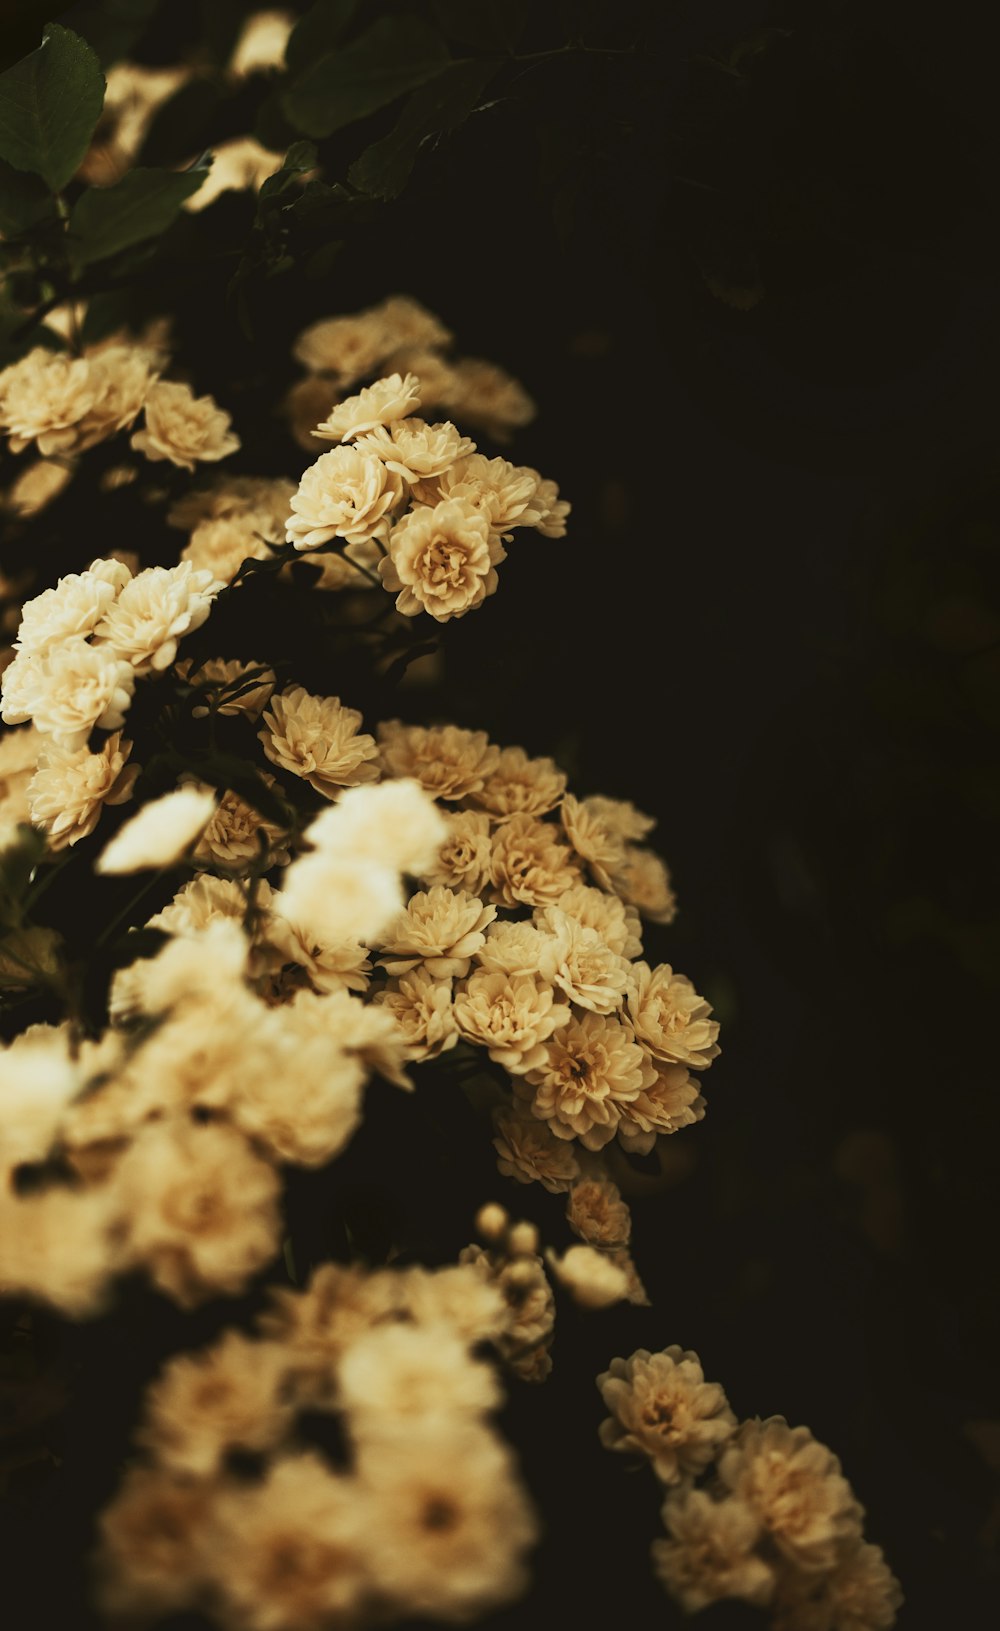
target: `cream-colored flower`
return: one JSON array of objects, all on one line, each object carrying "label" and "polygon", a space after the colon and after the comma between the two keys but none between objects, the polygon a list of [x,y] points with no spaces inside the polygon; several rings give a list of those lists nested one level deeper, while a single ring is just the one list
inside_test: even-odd
[{"label": "cream-colored flower", "polygon": [[555,808],[565,794],[566,776],[549,757],[529,758],[522,747],[510,747],[502,750],[496,765],[479,789],[470,795],[475,806],[486,811],[497,821],[504,821],[514,815],[542,816]]},{"label": "cream-colored flower", "polygon": [[403,1033],[389,1012],[373,1004],[364,1004],[347,989],[319,991],[298,990],[288,1005],[293,1009],[296,1029],[300,1035],[308,1035],[315,1031],[332,1038],[341,1051],[360,1062],[366,1076],[374,1071],[400,1088],[411,1090],[413,1085],[404,1068],[408,1055]]},{"label": "cream-colored flower", "polygon": [[483,1415],[500,1405],[501,1397],[495,1373],[489,1366],[471,1358],[467,1343],[447,1323],[435,1322],[424,1325],[395,1323],[376,1326],[349,1346],[339,1368],[340,1397],[351,1418],[352,1434],[362,1437],[398,1432],[436,1415],[458,1419]]},{"label": "cream-colored flower", "polygon": [[486,518],[465,498],[451,498],[432,506],[419,506],[405,513],[389,535],[389,554],[380,561],[378,571],[385,588],[396,595],[396,607],[403,615],[414,616],[423,610],[439,622],[462,616],[479,606],[498,586],[496,564],[505,557],[501,541],[491,536]]},{"label": "cream-colored flower", "polygon": [[[269,865],[284,865],[288,858],[286,830],[264,817],[241,795],[230,789],[223,793],[193,852],[193,861],[199,866],[239,872],[260,861],[263,853]],[[273,788],[273,779],[262,773],[262,780]],[[204,791],[203,785],[192,781],[190,785]]]},{"label": "cream-colored flower", "polygon": [[0,1168],[8,1172],[23,1163],[46,1159],[68,1104],[83,1090],[87,1077],[79,1060],[72,1057],[67,1032],[55,1026],[35,1025],[0,1047]]},{"label": "cream-colored flower", "polygon": [[[322,319],[312,324],[299,334],[293,347],[293,356],[313,374],[332,375],[340,387],[347,387],[374,371],[387,354],[386,336],[383,323],[375,312],[363,312],[355,315]],[[329,405],[331,386],[325,385],[326,405]]]},{"label": "cream-colored flower", "polygon": [[277,1203],[280,1185],[273,1167],[252,1154],[243,1134],[224,1124],[200,1125],[179,1121],[156,1123],[144,1128],[122,1159],[114,1176],[115,1196],[127,1229],[127,1248],[131,1262],[144,1267],[155,1284],[183,1307],[193,1307],[214,1295],[238,1293],[278,1250],[281,1222]]},{"label": "cream-colored flower", "polygon": [[343,705],[338,697],[316,697],[301,687],[292,687],[271,698],[258,735],[268,759],[281,768],[306,780],[317,791],[332,799],[343,788],[379,778],[378,748],[372,735],[360,734],[361,712]]},{"label": "cream-colored flower", "polygon": [[472,424],[481,426],[497,441],[508,441],[511,430],[525,426],[534,418],[537,410],[533,401],[518,381],[496,365],[483,359],[465,358],[455,364],[447,395],[441,403]]},{"label": "cream-colored flower", "polygon": [[621,1007],[630,976],[630,965],[626,959],[609,948],[597,930],[584,925],[554,905],[536,912],[535,921],[541,932],[551,938],[552,977],[555,984],[577,1006],[608,1015]]},{"label": "cream-colored flower", "polygon": [[318,849],[298,856],[288,869],[283,886],[274,903],[275,911],[288,917],[300,933],[319,944],[336,945],[350,940],[371,945],[401,909],[403,896],[399,871],[392,865],[356,856],[348,850],[340,856],[333,850]]},{"label": "cream-colored flower", "polygon": [[197,212],[205,209],[226,191],[258,190],[264,181],[282,166],[284,152],[267,148],[251,136],[240,136],[219,143],[212,149],[212,164],[199,188],[184,200],[183,206],[187,211]]},{"label": "cream-colored flower", "polygon": [[486,732],[465,730],[453,725],[428,727],[404,724],[397,719],[379,723],[378,738],[382,762],[388,777],[414,777],[434,798],[452,802],[473,794],[480,788],[497,763],[500,750],[490,744]]},{"label": "cream-colored flower", "polygon": [[509,540],[514,527],[529,524],[530,505],[537,486],[537,477],[533,471],[515,466],[503,458],[489,458],[479,453],[467,452],[448,464],[438,476],[417,487],[415,496],[423,502],[433,504],[450,499],[461,499],[486,520],[491,534]]},{"label": "cream-colored flower", "polygon": [[568,1196],[566,1215],[572,1229],[588,1244],[608,1249],[627,1246],[631,1233],[631,1217],[628,1205],[624,1202],[616,1185],[608,1179],[584,1177],[574,1183]]},{"label": "cream-colored flower", "polygon": [[56,585],[23,604],[16,643],[17,650],[39,657],[68,638],[90,636],[126,581],[127,574],[118,582],[104,572],[91,570],[80,574],[74,573],[60,578]]},{"label": "cream-colored flower", "polygon": [[686,1613],[695,1612],[723,1599],[736,1598],[760,1606],[771,1601],[776,1578],[771,1566],[754,1550],[762,1530],[758,1519],[745,1502],[732,1498],[716,1501],[704,1490],[685,1489],[669,1496],[663,1507],[663,1520],[671,1538],[655,1541],[651,1549],[654,1572]]},{"label": "cream-colored flower", "polygon": [[269,538],[280,538],[296,484],[283,477],[256,477],[224,473],[215,475],[207,485],[187,491],[171,505],[167,513],[167,521],[172,526],[191,533],[204,521],[238,517],[253,514],[259,518],[259,530]]},{"label": "cream-colored flower", "polygon": [[607,829],[629,843],[642,841],[656,825],[656,819],[641,811],[629,801],[614,799],[601,795],[592,795],[587,801],[588,808],[594,816],[601,820]]},{"label": "cream-colored flower", "polygon": [[118,344],[103,347],[88,355],[93,396],[92,403],[78,424],[74,451],[82,451],[132,425],[142,408],[158,374],[154,353],[148,347]]},{"label": "cream-colored flower", "polygon": [[501,1174],[523,1184],[538,1181],[551,1193],[567,1192],[579,1174],[579,1165],[570,1145],[554,1137],[547,1124],[515,1106],[505,1106],[494,1113],[493,1123],[495,1134],[493,1144],[498,1156],[498,1169]]},{"label": "cream-colored flower", "polygon": [[118,731],[109,736],[95,753],[83,748],[67,747],[53,739],[41,752],[37,768],[28,786],[27,793],[32,823],[45,831],[51,849],[57,850],[74,845],[94,830],[104,806],[121,804],[131,797],[139,766],[126,766],[132,746]]},{"label": "cream-colored flower", "polygon": [[618,1130],[619,1141],[628,1154],[647,1154],[653,1149],[658,1135],[668,1135],[705,1118],[705,1103],[697,1083],[684,1065],[668,1064],[653,1060],[657,1079],[624,1109]]},{"label": "cream-colored flower", "polygon": [[622,1112],[653,1081],[654,1073],[643,1050],[632,1040],[631,1033],[615,1018],[587,1012],[574,1018],[547,1042],[545,1061],[526,1075],[525,1082],[535,1089],[531,1107],[535,1115],[548,1122],[554,1135],[564,1139],[579,1138],[586,1148],[596,1151],[604,1147],[615,1135]]},{"label": "cream-colored flower", "polygon": [[0,731],[0,845],[15,841],[17,824],[32,822],[29,800],[29,789],[47,739],[29,723],[21,728]]},{"label": "cream-colored flower", "polygon": [[574,851],[586,862],[597,883],[605,890],[613,889],[611,874],[622,866],[625,856],[624,841],[609,823],[599,801],[596,806],[592,799],[580,800],[568,793],[563,800],[560,812],[561,822],[567,838]]},{"label": "cream-colored flower", "polygon": [[70,452],[78,445],[80,423],[95,403],[97,387],[89,359],[37,347],[0,374],[0,426],[7,432],[11,451],[19,453],[33,441],[44,456]]},{"label": "cream-colored flower", "polygon": [[223,1623],[243,1631],[326,1631],[327,1627],[356,1625],[358,1608],[369,1587],[364,1548],[366,1531],[377,1520],[356,1480],[333,1474],[316,1453],[305,1452],[273,1461],[263,1481],[231,1486],[214,1498],[205,1524],[204,1545],[209,1575]]},{"label": "cream-colored flower", "polygon": [[296,444],[312,457],[316,451],[314,427],[332,411],[339,399],[334,383],[326,374],[311,374],[292,385],[284,396],[281,407],[291,435]]},{"label": "cream-colored flower", "polygon": [[387,1271],[367,1273],[362,1268],[327,1262],[315,1269],[305,1290],[274,1287],[269,1290],[270,1305],[256,1321],[263,1334],[283,1346],[295,1379],[296,1397],[303,1401],[331,1403],[335,1392],[335,1375],[346,1349],[377,1322],[401,1314],[398,1276]]},{"label": "cream-colored flower", "polygon": [[194,530],[188,542],[181,551],[181,560],[189,563],[196,569],[208,572],[213,579],[229,583],[234,578],[246,559],[267,560],[272,552],[269,543],[262,537],[258,517],[253,511],[237,516],[203,520]]},{"label": "cream-colored flower", "polygon": [[389,975],[400,976],[420,965],[435,978],[463,977],[467,974],[472,956],[485,942],[485,927],[496,917],[496,907],[484,905],[480,899],[462,890],[455,892],[445,886],[433,886],[430,890],[415,892],[404,910],[378,938],[383,954],[380,959]]},{"label": "cream-colored flower", "polygon": [[206,698],[192,707],[192,717],[202,718],[214,713],[224,716],[245,715],[252,719],[257,719],[274,688],[276,680],[274,671],[261,662],[214,658],[193,666],[190,658],[177,663],[175,672]]},{"label": "cream-colored flower", "polygon": [[637,1038],[653,1057],[666,1063],[684,1064],[694,1070],[707,1068],[720,1051],[717,1039],[720,1025],[709,1017],[713,1011],[685,976],[674,973],[669,965],[658,965],[653,969],[642,960],[632,965],[631,978],[626,1000],[628,1016]]},{"label": "cream-colored flower", "polygon": [[416,1062],[434,1058],[453,1047],[459,1041],[459,1033],[454,1014],[451,981],[433,977],[425,968],[417,967],[391,982],[374,998],[374,1006],[384,1008],[392,1017],[405,1044],[407,1058]]},{"label": "cream-colored flower", "polygon": [[379,320],[384,334],[387,351],[405,347],[437,348],[449,345],[454,337],[440,319],[409,295],[392,295],[371,309],[371,315]]},{"label": "cream-colored flower", "polygon": [[536,479],[536,487],[530,503],[531,520],[524,522],[547,538],[563,538],[567,531],[566,521],[573,507],[569,502],[559,498],[559,486],[550,479],[542,478],[539,472],[524,466]]},{"label": "cream-colored flower", "polygon": [[889,1631],[903,1602],[902,1592],[879,1546],[857,1541],[847,1548],[832,1571],[815,1572],[790,1568],[780,1573],[773,1607],[775,1631]]},{"label": "cream-colored flower", "polygon": [[216,462],[236,451],[240,445],[240,438],[230,430],[231,418],[209,395],[196,398],[188,385],[181,382],[158,380],[150,389],[144,403],[144,427],[131,436],[131,446],[152,461],[166,460],[179,467],[193,471],[199,462]]},{"label": "cream-colored flower", "polygon": [[135,675],[130,664],[109,648],[93,646],[80,635],[64,640],[39,657],[20,653],[2,674],[3,718],[9,723],[18,723],[30,717],[39,731],[64,738],[69,745],[83,745],[95,725],[112,731],[121,728],[134,691]]},{"label": "cream-colored flower", "polygon": [[169,1469],[205,1478],[217,1471],[230,1449],[264,1450],[278,1443],[291,1423],[292,1405],[281,1394],[287,1363],[280,1345],[252,1340],[237,1330],[228,1330],[209,1348],[193,1353],[182,1353],[169,1360],[145,1394],[144,1420],[135,1434],[136,1442]]},{"label": "cream-colored flower", "polygon": [[356,860],[381,864],[416,876],[426,869],[440,846],[447,830],[441,812],[416,780],[407,777],[373,786],[352,787],[341,792],[334,806],[323,810],[306,829],[305,838],[321,850]]},{"label": "cream-colored flower", "polygon": [[99,1514],[98,1593],[101,1606],[109,1615],[160,1617],[193,1605],[201,1593],[206,1579],[205,1524],[217,1493],[213,1483],[142,1464],[131,1466],[111,1503]]},{"label": "cream-colored flower", "polygon": [[[277,989],[282,996],[299,988],[306,980],[314,991],[324,993],[352,990],[362,992],[368,988],[371,967],[366,950],[357,940],[345,940],[332,944],[318,940],[314,932],[296,921],[284,902],[283,910],[278,910],[279,896],[265,880],[260,880],[255,905],[258,916],[257,938],[265,957],[278,972]],[[299,972],[299,979],[289,979],[287,973],[290,964]]]},{"label": "cream-colored flower", "polygon": [[384,367],[402,373],[413,372],[420,380],[421,405],[425,411],[453,406],[452,397],[457,403],[455,370],[452,364],[444,359],[438,352],[420,344],[405,344],[389,354],[385,360]]},{"label": "cream-colored flower", "polygon": [[173,936],[190,936],[199,934],[211,924],[219,920],[232,920],[242,924],[247,908],[245,891],[236,880],[216,878],[208,874],[201,874],[185,882],[167,905],[148,920],[146,927],[159,929]]},{"label": "cream-colored flower", "polygon": [[54,460],[39,459],[22,469],[3,496],[4,507],[20,518],[38,513],[59,497],[72,480],[75,472],[72,464]]},{"label": "cream-colored flower", "polygon": [[[197,932],[169,940],[154,957],[142,958],[120,970],[113,983],[110,1000],[112,1018],[125,1021],[140,1013],[161,1016],[183,1006],[185,1023],[192,1009],[206,1010],[206,993],[211,991],[217,1019],[216,1035],[210,1039],[214,1055],[233,1055],[242,1068],[240,1054],[250,1033],[256,1030],[266,1011],[251,997],[244,984],[249,947],[239,923],[221,913]],[[173,1079],[183,1073],[186,1053],[197,1059],[211,1029],[195,1038],[193,1023],[188,1034],[182,1029],[170,1035],[162,1025],[144,1041],[141,1073],[155,1097],[159,1092],[151,1062],[154,1057],[170,1087],[165,1098],[157,1097],[158,1104],[174,1102]],[[207,1084],[214,1092],[215,1083],[199,1081],[196,1064],[190,1091],[180,1096],[186,1108]]]},{"label": "cream-colored flower", "polygon": [[426,484],[434,491],[430,502],[437,502],[437,478],[442,477],[455,462],[474,450],[475,443],[463,436],[450,421],[430,424],[417,416],[367,433],[356,444],[382,460],[388,468],[411,484]]},{"label": "cream-colored flower", "polygon": [[640,1348],[627,1360],[616,1358],[596,1382],[611,1415],[600,1424],[600,1441],[609,1449],[647,1456],[657,1477],[665,1484],[676,1484],[689,1476],[697,1476],[711,1463],[736,1430],[736,1419],[719,1384],[707,1382],[697,1355],[674,1344],[658,1354]]},{"label": "cream-colored flower", "polygon": [[346,1146],[360,1122],[362,1089],[367,1075],[359,1060],[340,1047],[334,1034],[317,1025],[308,1010],[294,1003],[268,1011],[261,1032],[262,1059],[267,1067],[250,1071],[227,1107],[234,1123],[275,1161],[313,1167],[327,1164]]},{"label": "cream-colored flower", "polygon": [[486,971],[504,973],[508,975],[531,974],[550,984],[554,982],[555,962],[555,947],[552,938],[542,934],[534,924],[524,921],[496,921],[488,927],[485,944],[475,954],[476,961]]},{"label": "cream-colored flower", "polygon": [[580,1306],[594,1309],[608,1307],[626,1298],[629,1284],[625,1270],[610,1256],[586,1244],[569,1247],[560,1259],[550,1248],[545,1257],[557,1279],[570,1293]]},{"label": "cream-colored flower", "polygon": [[120,828],[95,862],[95,871],[116,874],[167,867],[181,858],[213,818],[216,807],[214,792],[183,786],[146,804]]},{"label": "cream-colored flower", "polygon": [[508,907],[549,905],[578,880],[579,875],[576,861],[570,849],[561,841],[558,827],[534,817],[518,815],[503,823],[494,835],[492,861],[492,878],[497,902]]},{"label": "cream-colored flower", "polygon": [[21,1197],[6,1189],[0,1191],[0,1296],[48,1302],[69,1319],[79,1320],[103,1311],[108,1283],[124,1267],[114,1211],[106,1189],[74,1189],[52,1186]]},{"label": "cream-colored flower", "polygon": [[506,1304],[499,1288],[485,1277],[475,1264],[461,1263],[429,1270],[420,1264],[395,1272],[407,1314],[420,1325],[427,1327],[447,1325],[469,1345],[497,1338],[505,1327]]},{"label": "cream-colored flower", "polygon": [[[555,903],[559,910],[586,927],[595,930],[610,949],[629,961],[638,957],[642,952],[640,919],[635,908],[626,905],[615,895],[582,883],[578,883],[563,892]],[[540,920],[546,908],[536,909],[536,920]]]},{"label": "cream-colored flower", "polygon": [[292,14],[282,9],[266,9],[252,12],[242,27],[229,61],[229,72],[239,78],[270,68],[281,68],[284,63],[286,45],[295,20]]},{"label": "cream-colored flower", "polygon": [[836,1456],[804,1427],[790,1428],[782,1416],[745,1421],[719,1461],[719,1475],[724,1485],[751,1507],[781,1553],[800,1568],[831,1570],[845,1545],[859,1539],[863,1514]]},{"label": "cream-colored flower", "polygon": [[343,445],[323,454],[305,471],[291,502],[291,513],[286,520],[286,538],[297,550],[311,550],[336,537],[355,545],[386,536],[404,491],[402,478],[371,453],[354,446]]},{"label": "cream-colored flower", "polygon": [[625,859],[615,870],[612,882],[615,890],[625,902],[637,908],[641,915],[651,921],[667,924],[672,923],[677,913],[676,897],[671,885],[669,872],[664,862],[655,852],[633,844],[626,844]]},{"label": "cream-colored flower", "polygon": [[517,1255],[512,1259],[503,1252],[486,1253],[480,1246],[469,1246],[460,1253],[460,1263],[472,1266],[502,1294],[506,1305],[504,1329],[494,1343],[501,1358],[523,1381],[540,1382],[550,1373],[552,1366],[549,1351],[554,1333],[555,1301],[542,1259],[536,1254]]},{"label": "cream-colored flower", "polygon": [[392,424],[412,413],[420,404],[420,383],[415,375],[395,373],[377,381],[356,395],[348,397],[335,405],[326,419],[316,426],[315,435],[336,442],[349,441],[367,431]]},{"label": "cream-colored flower", "polygon": [[442,884],[454,889],[461,888],[473,894],[481,894],[489,877],[492,851],[490,819],[483,813],[469,810],[448,813],[445,818],[448,824],[448,835],[432,865],[421,874],[421,881],[429,885]]},{"label": "cream-colored flower", "polygon": [[214,600],[224,584],[208,571],[195,568],[185,560],[175,567],[148,567],[128,582],[97,625],[94,636],[118,656],[128,661],[137,673],[162,671],[174,662],[180,639],[201,627],[208,617]]},{"label": "cream-colored flower", "polygon": [[435,1419],[366,1441],[359,1456],[358,1477],[379,1518],[365,1529],[365,1552],[372,1578],[398,1614],[463,1622],[518,1596],[527,1584],[522,1557],[537,1535],[535,1519],[505,1446],[494,1434],[475,1424]]},{"label": "cream-colored flower", "polygon": [[456,992],[454,1009],[457,1026],[464,1038],[488,1049],[489,1057],[513,1074],[522,1074],[542,1063],[545,1057],[544,1044],[556,1029],[570,1021],[570,1007],[557,1001],[552,988],[529,975],[510,975],[478,969]]}]

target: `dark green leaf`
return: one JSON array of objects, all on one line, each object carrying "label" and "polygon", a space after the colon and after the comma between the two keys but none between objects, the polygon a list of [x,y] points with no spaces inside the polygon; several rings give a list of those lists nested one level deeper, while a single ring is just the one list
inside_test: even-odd
[{"label": "dark green leaf", "polygon": [[529,0],[434,0],[433,11],[439,26],[450,41],[482,51],[513,51],[525,27],[529,10]]},{"label": "dark green leaf", "polygon": [[185,199],[195,192],[207,174],[203,168],[181,172],[147,169],[130,170],[117,184],[107,188],[88,188],[74,204],[69,221],[70,231],[76,241],[76,257],[83,265],[98,261],[165,231],[177,215]]},{"label": "dark green leaf", "polygon": [[406,184],[421,145],[429,139],[462,123],[474,109],[485,86],[502,65],[500,59],[470,59],[453,63],[433,80],[413,93],[404,106],[395,127],[386,137],[368,147],[350,168],[349,180],[362,191],[383,199],[395,197]]},{"label": "dark green leaf", "polygon": [[372,113],[441,73],[449,64],[448,50],[440,35],[417,18],[382,17],[351,44],[328,53],[305,69],[283,93],[282,104],[289,119],[305,134],[321,139]]},{"label": "dark green leaf", "polygon": [[129,55],[152,17],[161,0],[85,0],[72,8],[72,21],[77,33],[81,34],[93,47],[105,69]]},{"label": "dark green leaf", "polygon": [[287,42],[285,58],[288,69],[297,74],[339,43],[359,8],[359,0],[319,0],[299,19]]},{"label": "dark green leaf", "polygon": [[51,194],[39,177],[16,169],[0,159],[0,230],[6,238],[17,237],[54,213],[54,203]]},{"label": "dark green leaf", "polygon": [[0,155],[17,169],[40,174],[52,190],[58,191],[70,181],[84,156],[103,104],[105,83],[95,51],[75,33],[56,24],[47,24],[41,45],[0,77]]},{"label": "dark green leaf", "polygon": [[258,217],[296,182],[298,177],[316,167],[318,161],[315,145],[309,141],[298,141],[290,147],[280,169],[264,180],[258,192]]},{"label": "dark green leaf", "polygon": [[144,167],[167,167],[185,156],[211,145],[214,134],[213,121],[223,97],[223,90],[217,80],[199,76],[189,80],[158,107],[143,140],[137,161]]}]

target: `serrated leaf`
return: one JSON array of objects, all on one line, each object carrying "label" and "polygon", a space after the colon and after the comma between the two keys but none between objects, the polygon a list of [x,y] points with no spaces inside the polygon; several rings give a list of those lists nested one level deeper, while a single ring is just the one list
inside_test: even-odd
[{"label": "serrated leaf", "polygon": [[387,199],[397,196],[407,182],[421,145],[431,137],[453,129],[466,119],[476,105],[486,85],[502,65],[500,59],[469,59],[453,63],[428,84],[415,91],[405,104],[396,125],[388,135],[367,148],[349,170],[349,180],[360,190],[378,198]]},{"label": "serrated leaf", "polygon": [[450,61],[444,39],[419,19],[404,17],[382,17],[351,44],[328,53],[304,69],[282,93],[282,105],[289,120],[303,133],[318,139],[326,137],[385,106],[444,71]]},{"label": "serrated leaf", "polygon": [[17,169],[39,174],[54,192],[68,184],[84,157],[103,105],[105,82],[96,53],[78,34],[57,24],[47,24],[40,46],[0,76],[0,156]]},{"label": "serrated leaf", "polygon": [[17,169],[0,159],[0,230],[6,238],[17,237],[54,214],[54,202],[51,193],[39,176]]},{"label": "serrated leaf", "polygon": [[70,214],[69,223],[77,260],[84,265],[98,261],[165,231],[177,215],[185,199],[195,192],[205,179],[206,169],[200,168],[182,172],[148,169],[132,169],[119,182],[108,188],[89,187],[77,201]]},{"label": "serrated leaf", "polygon": [[291,33],[286,45],[285,61],[289,70],[296,74],[339,43],[359,8],[359,0],[318,0],[299,20]]}]

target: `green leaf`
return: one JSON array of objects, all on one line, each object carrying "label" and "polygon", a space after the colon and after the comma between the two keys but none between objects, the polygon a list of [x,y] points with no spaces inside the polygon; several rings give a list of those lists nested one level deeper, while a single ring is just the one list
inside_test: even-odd
[{"label": "green leaf", "polygon": [[461,124],[475,108],[485,86],[503,64],[495,58],[491,60],[473,59],[453,63],[433,80],[413,93],[404,106],[395,127],[388,135],[367,148],[349,170],[348,179],[360,190],[383,200],[397,196],[406,184],[421,146],[430,139]]},{"label": "green leaf", "polygon": [[307,67],[282,94],[282,107],[293,124],[306,135],[322,139],[393,102],[398,97],[440,74],[449,64],[448,50],[440,35],[417,18],[403,17],[382,17],[351,44],[328,53]]},{"label": "green leaf", "polygon": [[40,46],[0,76],[0,156],[17,169],[39,173],[53,191],[58,191],[70,181],[84,157],[103,104],[105,83],[95,51],[71,29],[47,23]]},{"label": "green leaf", "polygon": [[0,159],[0,230],[6,238],[18,237],[54,213],[54,202],[51,194],[39,177],[15,169]]},{"label": "green leaf", "polygon": [[319,0],[299,19],[290,35],[286,46],[285,59],[288,69],[294,73],[300,72],[339,43],[359,8],[359,0]]},{"label": "green leaf", "polygon": [[83,265],[98,261],[165,231],[177,215],[185,199],[195,192],[205,179],[206,169],[197,169],[180,172],[150,169],[133,169],[112,187],[87,189],[76,202],[69,217],[70,232],[76,239],[76,257]]},{"label": "green leaf", "polygon": [[299,141],[290,146],[280,169],[265,179],[258,192],[258,215],[292,186],[298,177],[316,168],[318,161],[315,145],[309,141]]}]

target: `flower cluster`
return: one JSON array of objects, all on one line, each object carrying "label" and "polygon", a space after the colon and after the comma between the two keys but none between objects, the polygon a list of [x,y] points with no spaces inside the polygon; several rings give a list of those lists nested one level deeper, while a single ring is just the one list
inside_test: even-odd
[{"label": "flower cluster", "polygon": [[103,808],[129,799],[140,768],[130,758],[134,744],[122,733],[138,677],[159,674],[174,663],[181,638],[202,626],[223,583],[185,561],[175,567],[150,567],[134,575],[120,560],[95,560],[86,571],[68,575],[24,605],[13,658],[2,675],[2,718],[9,724],[28,724],[14,739],[33,772],[25,790],[26,816],[46,832],[53,850],[75,844],[92,832]]},{"label": "flower cluster", "polygon": [[[513,1319],[502,1289],[476,1260],[437,1269],[374,1270],[328,1264],[316,1270],[304,1291],[276,1290],[253,1335],[231,1328],[209,1348],[171,1358],[149,1389],[136,1438],[140,1451],[100,1520],[98,1591],[107,1611],[142,1621],[193,1608],[238,1631],[377,1624],[415,1615],[460,1623],[519,1596],[526,1584],[525,1555],[537,1537],[537,1522],[509,1450],[488,1417],[503,1399],[495,1369],[471,1351],[475,1345],[509,1339]],[[336,1466],[303,1440],[301,1423],[319,1412],[338,1421],[346,1447]],[[253,1457],[252,1480],[234,1470],[233,1451]]]},{"label": "flower cluster", "polygon": [[534,469],[483,455],[451,421],[429,422],[414,413],[427,394],[421,378],[409,371],[392,373],[332,405],[312,435],[336,443],[306,470],[292,499],[285,537],[297,552],[310,552],[334,543],[359,572],[378,575],[385,587],[396,595],[396,609],[407,618],[425,611],[440,623],[467,614],[497,589],[497,571],[514,529],[526,527],[555,538],[564,535],[569,504],[558,499],[557,488]]},{"label": "flower cluster", "polygon": [[239,437],[230,429],[230,417],[208,396],[196,397],[188,383],[160,378],[163,358],[153,345],[129,343],[122,336],[114,342],[86,346],[79,355],[38,346],[0,373],[0,430],[6,433],[11,451],[18,454],[33,443],[44,457],[71,458],[135,425],[141,412],[144,423],[131,437],[131,446],[151,461],[166,461],[192,472],[200,462],[217,462],[240,448]]},{"label": "flower cluster", "polygon": [[[527,424],[535,415],[535,405],[522,386],[495,364],[478,358],[453,358],[448,355],[454,337],[440,320],[410,297],[397,295],[359,313],[322,319],[306,328],[295,341],[295,355],[308,374],[291,392],[286,406],[297,433],[306,449],[313,445],[311,433],[320,414],[329,411],[334,399],[363,380],[372,380],[380,373],[415,374],[421,381],[421,406],[460,417],[498,442],[506,442],[514,430]],[[559,511],[553,519],[558,523],[565,511]]]},{"label": "flower cluster", "polygon": [[656,1354],[640,1349],[627,1360],[618,1358],[596,1381],[611,1415],[600,1425],[601,1441],[610,1449],[645,1458],[667,1491],[662,1514],[667,1536],[653,1544],[655,1573],[687,1613],[731,1597],[770,1608],[776,1631],[887,1631],[903,1598],[880,1549],[862,1538],[864,1513],[834,1454],[805,1427],[790,1428],[784,1418],[737,1420],[720,1385],[706,1381],[697,1355],[674,1346]]}]

